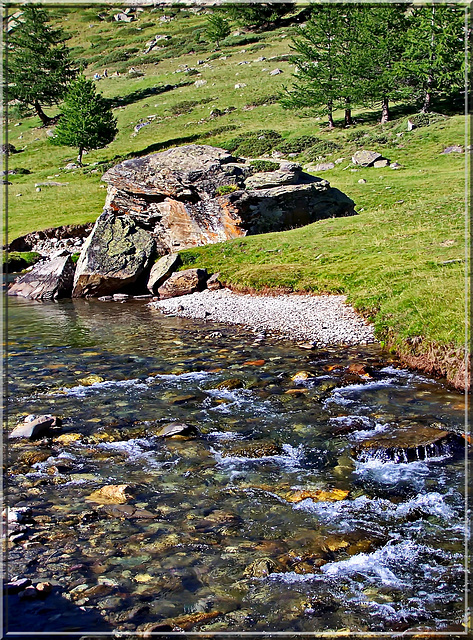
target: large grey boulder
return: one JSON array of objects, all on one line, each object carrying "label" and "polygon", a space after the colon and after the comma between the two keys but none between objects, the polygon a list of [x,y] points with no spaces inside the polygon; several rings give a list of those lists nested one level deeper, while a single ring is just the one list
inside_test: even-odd
[{"label": "large grey boulder", "polygon": [[8,295],[13,296],[18,296],[38,300],[54,300],[59,298],[70,297],[73,285],[74,273],[75,268],[70,255],[59,256],[51,260],[43,262],[35,266],[32,270],[21,276],[12,284],[8,291]]},{"label": "large grey boulder", "polygon": [[283,161],[278,171],[256,174],[249,161],[234,157],[226,150],[204,145],[187,145],[144,157],[128,160],[112,168],[104,174],[103,180],[109,184],[105,209],[135,219],[137,223],[148,230],[167,253],[266,231],[277,231],[307,224],[323,218],[355,214],[353,201],[326,181],[303,172],[300,166]]},{"label": "large grey boulder", "polygon": [[125,216],[118,216],[109,211],[104,211],[98,218],[90,235],[85,243],[77,263],[72,297],[97,296],[109,295],[135,282],[148,266],[155,252],[155,242],[151,234],[138,227],[132,218]]}]

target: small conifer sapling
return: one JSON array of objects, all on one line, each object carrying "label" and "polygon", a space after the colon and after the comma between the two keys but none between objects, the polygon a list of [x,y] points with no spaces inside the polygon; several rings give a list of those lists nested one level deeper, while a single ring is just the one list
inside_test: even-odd
[{"label": "small conifer sapling", "polygon": [[118,131],[116,119],[108,102],[101,94],[97,93],[94,82],[81,75],[72,83],[66,95],[61,111],[61,117],[55,129],[55,137],[50,140],[56,144],[79,148],[78,162],[81,167],[83,152],[101,148],[113,141]]}]

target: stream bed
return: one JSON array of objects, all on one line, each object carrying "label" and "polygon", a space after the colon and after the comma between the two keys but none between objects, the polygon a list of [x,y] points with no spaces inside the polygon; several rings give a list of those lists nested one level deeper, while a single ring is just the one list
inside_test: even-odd
[{"label": "stream bed", "polygon": [[[416,631],[463,632],[465,620],[465,455],[463,447],[423,450],[414,459],[368,451],[358,456],[358,444],[400,426],[411,430],[434,425],[461,437],[464,428],[465,398],[442,383],[403,368],[376,345],[311,349],[237,327],[165,316],[141,302],[109,303],[81,300],[40,303],[14,298],[8,300],[8,430],[31,414],[50,414],[62,418],[62,429],[49,438],[36,441],[4,438],[5,494],[12,521],[7,544],[7,579],[24,578],[50,586],[7,596],[6,621],[8,632],[88,632],[101,631],[247,633],[275,632],[317,634],[344,630],[359,634]],[[193,436],[162,437],[162,428],[171,423],[191,425]],[[101,488],[122,485],[120,497],[99,498]]]}]

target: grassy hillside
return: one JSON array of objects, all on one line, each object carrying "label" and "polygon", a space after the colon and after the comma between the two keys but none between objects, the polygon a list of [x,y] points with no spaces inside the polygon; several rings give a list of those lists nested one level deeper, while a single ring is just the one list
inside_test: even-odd
[{"label": "grassy hillside", "polygon": [[[441,154],[447,146],[465,144],[465,116],[450,113],[408,133],[407,117],[415,111],[401,104],[393,107],[394,122],[379,126],[377,109],[355,112],[355,126],[330,132],[323,121],[309,113],[284,111],[275,99],[280,88],[291,81],[292,66],[285,58],[289,52],[291,27],[264,33],[245,33],[225,39],[217,53],[205,39],[205,10],[145,9],[134,22],[123,24],[109,20],[116,11],[96,6],[88,9],[64,8],[54,10],[58,21],[72,36],[68,43],[78,57],[88,60],[87,76],[107,68],[109,76],[97,82],[104,95],[114,101],[120,134],[107,148],[87,154],[84,169],[69,171],[60,168],[76,159],[76,150],[49,144],[47,132],[36,117],[17,119],[13,111],[8,124],[8,140],[23,152],[10,156],[9,169],[28,169],[30,174],[9,176],[8,240],[36,229],[95,220],[106,198],[101,176],[108,167],[129,155],[142,155],[177,145],[196,142],[220,146],[241,133],[271,129],[288,141],[314,135],[319,141],[294,159],[303,163],[340,160],[332,170],[317,173],[355,200],[358,217],[324,220],[304,228],[238,240],[185,252],[185,263],[220,271],[227,284],[254,289],[280,288],[318,292],[344,292],[354,306],[374,321],[378,337],[406,356],[406,361],[461,382],[465,326],[465,154]],[[402,168],[354,169],[349,159],[360,147],[378,151]],[[172,37],[146,56],[140,55],[148,41],[158,33]],[[65,186],[35,188],[36,183],[51,180],[69,183]],[[127,70],[132,66],[145,75],[131,79]],[[150,122],[135,134],[136,124]],[[200,87],[193,84],[201,79],[207,82]],[[216,108],[225,114],[210,116]],[[283,71],[278,75],[269,75],[276,68]],[[163,14],[173,19],[161,22]]]}]

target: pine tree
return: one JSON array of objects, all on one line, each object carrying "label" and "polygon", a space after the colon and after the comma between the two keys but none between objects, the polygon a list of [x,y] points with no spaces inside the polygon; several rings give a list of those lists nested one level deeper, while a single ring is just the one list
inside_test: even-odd
[{"label": "pine tree", "polygon": [[461,90],[464,86],[464,72],[465,58],[464,49],[465,29],[464,8],[448,5],[433,4],[429,6],[418,7],[413,10],[407,35],[407,42],[402,64],[408,83],[411,88],[411,97],[421,103],[423,112],[429,112],[432,107],[432,101],[435,96],[452,93]]},{"label": "pine tree", "polygon": [[229,22],[224,18],[220,15],[216,14],[210,14],[207,19],[207,25],[206,34],[209,40],[216,43],[216,48],[219,49],[219,42],[230,34],[231,30]]},{"label": "pine tree", "polygon": [[81,166],[83,152],[103,147],[112,142],[118,132],[116,119],[108,102],[96,90],[95,83],[81,75],[71,85],[66,95],[61,111],[62,115],[55,129],[55,137],[50,140],[55,144],[77,147],[79,151],[78,162]]},{"label": "pine tree", "polygon": [[26,5],[23,10],[22,20],[9,35],[6,45],[7,52],[6,61],[7,100],[17,100],[24,109],[33,108],[45,127],[55,120],[44,113],[42,105],[50,106],[59,103],[67,90],[68,84],[77,76],[77,69],[70,58],[70,51],[64,43],[66,39],[63,32],[48,25],[49,15],[38,6]]},{"label": "pine tree", "polygon": [[271,23],[293,11],[295,6],[294,2],[246,2],[246,3],[222,5],[221,8],[229,18],[244,27],[251,29],[264,29],[269,27]]},{"label": "pine tree", "polygon": [[352,60],[350,56],[350,42],[353,37],[353,21],[355,8],[326,4],[312,7],[311,17],[304,28],[298,28],[291,48],[296,52],[290,59],[296,66],[295,79],[292,88],[288,89],[280,101],[284,108],[312,107],[327,115],[330,129],[334,127],[333,112],[336,108],[346,108],[346,124],[350,123],[351,117],[350,108],[358,90],[352,79]]},{"label": "pine tree", "polygon": [[352,71],[354,80],[357,84],[361,103],[366,104],[380,103],[382,111],[381,123],[387,122],[390,116],[389,109],[389,100],[404,98],[408,91],[400,64],[406,44],[406,36],[408,24],[405,6],[396,4],[385,4],[383,5],[362,5],[357,16],[357,40],[354,44],[351,54],[354,63]]}]

